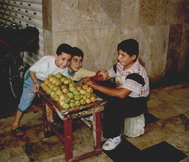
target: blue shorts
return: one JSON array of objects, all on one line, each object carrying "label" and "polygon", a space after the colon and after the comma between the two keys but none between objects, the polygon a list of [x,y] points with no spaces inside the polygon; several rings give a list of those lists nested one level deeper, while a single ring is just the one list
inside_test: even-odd
[{"label": "blue shorts", "polygon": [[[33,82],[28,72],[28,70],[25,75],[24,81],[23,90],[20,100],[18,107],[18,109],[20,112],[24,112],[31,106],[32,102],[36,95],[37,94],[33,92],[34,83]],[[38,82],[41,83],[41,80],[38,79]]]}]

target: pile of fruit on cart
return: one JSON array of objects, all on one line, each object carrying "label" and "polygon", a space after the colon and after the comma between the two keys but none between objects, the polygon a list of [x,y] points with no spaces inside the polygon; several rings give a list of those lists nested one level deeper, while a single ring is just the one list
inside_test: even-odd
[{"label": "pile of fruit on cart", "polygon": [[67,108],[71,108],[82,105],[88,104],[96,101],[96,96],[92,88],[85,84],[83,85],[76,84],[74,81],[67,77],[62,75],[61,73],[57,73],[56,75],[49,75],[41,84],[42,89],[56,101],[60,104],[62,108],[67,109]]}]

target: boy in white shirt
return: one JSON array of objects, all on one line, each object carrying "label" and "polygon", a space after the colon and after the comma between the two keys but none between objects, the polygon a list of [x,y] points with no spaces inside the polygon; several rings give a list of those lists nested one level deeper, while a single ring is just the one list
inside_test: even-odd
[{"label": "boy in white shirt", "polygon": [[[15,119],[13,123],[11,128],[11,132],[16,136],[19,137],[24,135],[25,133],[19,127],[20,121],[25,111],[31,106],[32,102],[36,95],[39,90],[40,84],[44,79],[48,78],[49,75],[55,75],[60,72],[70,64],[70,61],[72,57],[72,48],[70,45],[66,44],[60,44],[56,51],[56,54],[54,55],[45,56],[43,57],[31,66],[28,70],[25,75],[23,88],[23,92],[19,103],[17,113],[16,111]],[[53,121],[49,121],[52,122],[53,124]]]}]

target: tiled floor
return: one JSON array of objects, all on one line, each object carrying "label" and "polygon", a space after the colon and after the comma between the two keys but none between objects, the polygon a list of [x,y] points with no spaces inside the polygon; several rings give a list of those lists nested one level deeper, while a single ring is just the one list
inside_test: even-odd
[{"label": "tiled floor", "polygon": [[[145,128],[145,134],[136,138],[131,138],[123,136],[123,141],[115,150],[101,153],[97,156],[93,156],[89,158],[79,161],[84,162],[109,162],[113,161],[120,162],[176,162],[180,161],[185,162],[189,162],[189,87],[189,83],[182,83],[172,86],[153,89],[148,103],[149,111],[151,115],[148,119],[148,124]],[[45,139],[41,129],[42,119],[41,103],[37,99],[35,103],[23,117],[21,124],[25,130],[26,134],[24,137],[18,138],[14,137],[10,132],[11,123],[14,119],[14,114],[16,110],[16,102],[9,98],[8,99],[3,95],[1,99],[0,120],[0,161],[3,162],[9,161],[10,162],[56,162],[65,161],[63,152],[64,150],[64,146],[55,135]],[[85,152],[93,149],[92,142],[92,132],[81,120],[75,120],[73,128],[74,132],[73,135],[74,143],[73,147],[75,156],[79,155]],[[105,139],[102,138],[102,144]]]}]

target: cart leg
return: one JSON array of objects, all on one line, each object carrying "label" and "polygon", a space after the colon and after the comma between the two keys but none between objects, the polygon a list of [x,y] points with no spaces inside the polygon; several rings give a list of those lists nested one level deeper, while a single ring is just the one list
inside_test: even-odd
[{"label": "cart leg", "polygon": [[43,99],[42,107],[43,113],[43,122],[42,129],[45,137],[48,137],[47,132],[51,130],[50,129],[47,123],[48,121],[47,122],[46,108],[47,105]]},{"label": "cart leg", "polygon": [[73,142],[72,135],[72,120],[65,120],[64,123],[64,131],[65,147],[65,158],[67,162],[68,160],[73,158],[73,153],[72,140]]},{"label": "cart leg", "polygon": [[101,115],[100,112],[97,112],[93,114],[93,135],[95,142],[95,147],[98,148],[96,149],[101,148],[101,127],[100,123],[101,119]]}]

